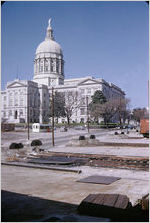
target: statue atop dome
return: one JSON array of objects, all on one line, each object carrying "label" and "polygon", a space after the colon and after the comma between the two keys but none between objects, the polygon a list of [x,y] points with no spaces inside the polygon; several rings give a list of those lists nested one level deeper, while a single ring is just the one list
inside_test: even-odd
[{"label": "statue atop dome", "polygon": [[51,27],[51,19],[52,21],[51,17],[48,21],[48,26]]}]

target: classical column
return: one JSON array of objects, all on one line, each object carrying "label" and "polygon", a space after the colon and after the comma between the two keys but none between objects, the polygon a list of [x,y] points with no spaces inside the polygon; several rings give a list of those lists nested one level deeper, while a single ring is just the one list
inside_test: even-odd
[{"label": "classical column", "polygon": [[59,59],[59,74],[61,74],[61,59]]}]

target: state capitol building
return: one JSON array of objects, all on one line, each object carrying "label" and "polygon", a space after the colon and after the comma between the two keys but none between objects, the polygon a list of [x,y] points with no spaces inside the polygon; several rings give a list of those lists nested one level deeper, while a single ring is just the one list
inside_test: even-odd
[{"label": "state capitol building", "polygon": [[[86,98],[88,97],[90,103],[92,94],[93,95],[96,90],[102,91],[106,98],[124,98],[125,94],[120,88],[111,83],[106,82],[103,78],[95,78],[91,76],[84,77],[72,79],[65,79],[64,70],[64,66],[63,53],[60,45],[54,40],[53,31],[51,27],[51,18],[48,23],[45,40],[41,43],[38,46],[35,53],[34,66],[34,74],[33,81],[15,79],[14,81],[8,82],[5,90],[1,92],[1,118],[7,122],[12,123],[27,123],[27,118],[28,110],[29,108],[29,119],[30,123],[36,122],[45,123],[49,123],[50,100],[52,88],[53,86],[54,91],[66,93],[71,95],[77,93],[78,97],[82,98],[82,102],[78,108],[73,111],[71,118],[71,122],[87,122],[87,113]],[[63,122],[67,119],[63,117],[59,118],[59,122]]]}]

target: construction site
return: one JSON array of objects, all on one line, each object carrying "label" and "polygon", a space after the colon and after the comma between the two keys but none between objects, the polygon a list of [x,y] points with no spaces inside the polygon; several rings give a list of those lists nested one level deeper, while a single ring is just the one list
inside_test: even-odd
[{"label": "construction site", "polygon": [[[130,130],[106,129],[91,129],[87,133],[87,129],[81,130],[69,129],[63,132],[56,128],[55,133],[55,146],[52,145],[52,136],[50,132],[44,133],[31,133],[29,140],[25,139],[26,132],[23,130],[6,132],[2,132],[2,147],[1,151],[2,165],[2,184],[2,221],[7,222],[56,222],[105,222],[109,221],[114,222],[145,222],[149,221],[149,139],[144,137],[135,129]],[[24,146],[19,149],[10,148],[10,144],[16,141]],[[40,140],[40,144],[32,143]]]}]

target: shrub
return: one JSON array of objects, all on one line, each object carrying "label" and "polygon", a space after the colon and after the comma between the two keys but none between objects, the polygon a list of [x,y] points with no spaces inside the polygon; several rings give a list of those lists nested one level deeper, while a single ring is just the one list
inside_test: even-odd
[{"label": "shrub", "polygon": [[118,132],[113,133],[116,135],[118,135]]},{"label": "shrub", "polygon": [[121,132],[121,134],[124,134],[124,132]]},{"label": "shrub", "polygon": [[41,146],[42,144],[42,142],[40,140],[36,139],[37,140],[33,140],[31,143],[31,146]]},{"label": "shrub", "polygon": [[90,135],[90,139],[95,139],[96,138],[95,135]]},{"label": "shrub", "polygon": [[85,140],[85,136],[79,136],[79,140]]},{"label": "shrub", "polygon": [[11,143],[11,146],[10,144],[9,149],[20,149],[24,147],[22,143]]}]

